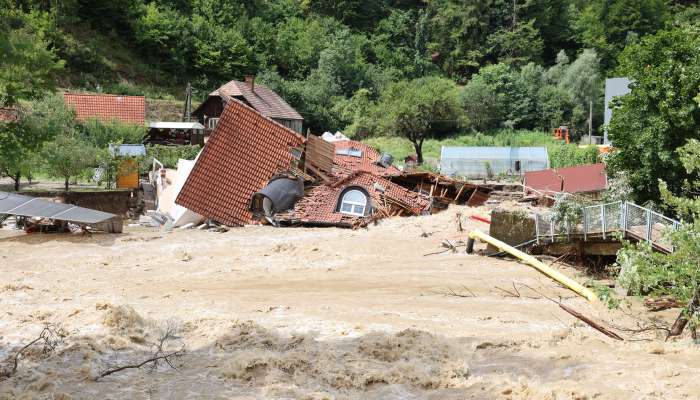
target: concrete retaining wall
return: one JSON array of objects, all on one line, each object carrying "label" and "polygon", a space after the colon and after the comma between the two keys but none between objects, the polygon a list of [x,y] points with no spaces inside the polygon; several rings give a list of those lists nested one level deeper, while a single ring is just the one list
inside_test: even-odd
[{"label": "concrete retaining wall", "polygon": [[[535,221],[534,217],[521,211],[513,211],[496,209],[491,212],[491,222],[489,231],[489,235],[510,245],[517,245],[530,240],[535,239],[536,235]],[[488,251],[493,252],[498,251],[494,246],[488,245]]]}]

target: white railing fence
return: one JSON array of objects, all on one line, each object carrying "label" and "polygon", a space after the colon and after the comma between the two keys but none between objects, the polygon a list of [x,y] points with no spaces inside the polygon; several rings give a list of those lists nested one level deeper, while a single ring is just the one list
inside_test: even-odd
[{"label": "white railing fence", "polygon": [[590,236],[601,237],[605,239],[617,232],[622,232],[638,239],[650,242],[669,251],[674,251],[666,233],[669,229],[676,230],[681,223],[649,209],[639,206],[633,203],[620,201],[584,207],[579,218],[572,221],[555,221],[554,213],[536,214],[536,233],[538,242],[543,241],[554,241],[560,238],[575,235],[582,236],[585,241]]}]

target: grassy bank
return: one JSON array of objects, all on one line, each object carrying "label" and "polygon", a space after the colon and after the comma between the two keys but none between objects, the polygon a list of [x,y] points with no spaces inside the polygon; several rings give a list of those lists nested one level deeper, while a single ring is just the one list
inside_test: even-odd
[{"label": "grassy bank", "polygon": [[[597,162],[598,151],[595,146],[583,147],[573,144],[567,145],[553,139],[549,133],[534,131],[520,131],[504,130],[491,134],[475,134],[459,135],[438,139],[426,139],[423,145],[424,159],[429,160],[439,160],[441,148],[443,146],[530,146],[534,147],[543,146],[547,147],[551,166],[556,168]],[[387,152],[393,155],[395,159],[401,161],[407,156],[415,153],[413,146],[409,140],[399,137],[373,137],[363,141],[368,144],[377,148],[382,152]]]}]

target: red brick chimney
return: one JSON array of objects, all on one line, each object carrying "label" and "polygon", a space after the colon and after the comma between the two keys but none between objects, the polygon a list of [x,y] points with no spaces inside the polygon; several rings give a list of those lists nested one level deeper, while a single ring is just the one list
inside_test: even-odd
[{"label": "red brick chimney", "polygon": [[255,80],[255,76],[253,75],[246,75],[245,78],[245,82],[252,92],[253,90],[254,92]]}]

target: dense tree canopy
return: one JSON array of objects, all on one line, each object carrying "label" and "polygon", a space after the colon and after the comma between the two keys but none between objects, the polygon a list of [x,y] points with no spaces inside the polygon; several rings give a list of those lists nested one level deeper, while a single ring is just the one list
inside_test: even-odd
[{"label": "dense tree canopy", "polygon": [[633,80],[631,93],[619,99],[609,129],[609,136],[617,149],[609,159],[610,170],[626,172],[640,201],[659,200],[659,179],[663,179],[672,193],[680,193],[688,172],[681,164],[677,151],[690,139],[700,138],[700,106],[694,99],[700,87],[700,30],[696,27],[685,27],[661,32],[643,39],[638,43],[627,47],[620,58],[620,70]]},{"label": "dense tree canopy", "polygon": [[[380,121],[370,117],[398,83],[429,77],[451,80],[458,88],[453,92],[461,106],[459,126],[431,126],[429,135],[511,128],[547,130],[565,124],[572,127],[577,137],[588,132],[591,104],[593,133],[601,134],[603,78],[628,72],[625,60],[618,68],[618,58],[662,29],[683,29],[699,20],[700,7],[688,1],[660,0],[233,0],[60,0],[0,0],[3,5],[0,42],[0,102],[9,104],[50,90],[55,86],[157,97],[180,95],[185,84],[191,81],[200,100],[222,83],[254,73],[300,111],[311,132],[345,129],[362,137],[383,132]],[[54,78],[64,62],[64,72]]]}]

